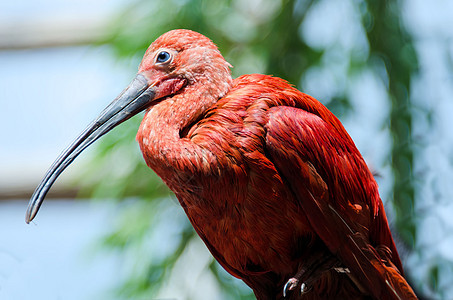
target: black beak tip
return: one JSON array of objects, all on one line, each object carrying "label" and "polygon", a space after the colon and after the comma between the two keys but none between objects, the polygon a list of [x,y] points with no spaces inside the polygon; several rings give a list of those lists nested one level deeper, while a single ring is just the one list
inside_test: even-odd
[{"label": "black beak tip", "polygon": [[37,212],[35,208],[34,210],[34,205],[30,204],[29,205],[26,212],[25,217],[25,222],[28,224],[33,220],[36,215]]}]

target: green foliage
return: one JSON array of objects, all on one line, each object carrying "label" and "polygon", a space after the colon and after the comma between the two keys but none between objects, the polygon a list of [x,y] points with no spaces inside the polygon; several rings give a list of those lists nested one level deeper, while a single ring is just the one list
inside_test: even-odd
[{"label": "green foliage", "polygon": [[[391,103],[390,126],[394,144],[390,156],[395,179],[393,191],[398,230],[406,243],[411,246],[415,245],[416,230],[414,212],[413,156],[411,134],[412,122],[409,92],[412,77],[417,69],[417,58],[410,38],[401,22],[400,3],[396,0],[347,2],[358,17],[353,25],[358,33],[356,39],[346,45],[337,39],[330,43],[313,44],[303,30],[308,15],[334,1],[293,0],[275,1],[271,0],[253,1],[189,0],[150,1],[138,0],[128,5],[117,17],[112,19],[112,35],[102,43],[110,44],[119,58],[128,59],[140,57],[152,41],[166,31],[177,28],[188,28],[206,35],[216,43],[226,58],[234,67],[232,71],[235,77],[245,73],[266,73],[284,78],[302,90],[312,84],[310,74],[328,74],[332,76],[332,91],[320,99],[340,117],[351,111],[352,107],[347,94],[348,80],[367,69],[382,79]],[[169,191],[156,175],[145,165],[134,139],[141,117],[135,117],[106,136],[97,147],[97,152],[81,181],[85,187],[84,193],[95,197],[119,199],[124,207],[112,232],[103,242],[107,248],[136,256],[130,277],[118,291],[122,298],[153,298],[170,278],[188,245],[198,238],[181,212],[176,213],[175,202],[168,199]],[[226,272],[213,260],[205,270],[216,278],[224,299],[253,299],[252,292]],[[165,255],[152,253],[155,246],[147,242],[155,233],[157,229],[166,230],[172,227],[158,216],[169,210],[175,213],[170,219],[179,226],[170,242],[164,239],[159,243],[167,243]],[[431,278],[436,282],[438,271],[433,269]],[[136,201],[128,202],[123,200],[132,197],[139,197]],[[164,222],[171,227],[159,228]]]},{"label": "green foliage", "polygon": [[429,272],[430,278],[429,282],[431,289],[435,291],[438,289],[439,275],[439,269],[438,265],[434,265],[430,270]]},{"label": "green foliage", "polygon": [[417,71],[418,65],[416,53],[409,34],[405,30],[400,15],[399,1],[369,1],[368,8],[372,14],[368,14],[367,19],[374,25],[369,28],[367,32],[370,48],[369,62],[373,65],[379,60],[385,65],[386,73],[382,79],[388,87],[388,91],[391,101],[390,128],[393,138],[393,144],[391,158],[394,175],[394,206],[397,214],[396,225],[402,239],[413,248],[416,241],[416,230],[414,208],[415,195],[414,180],[412,172],[413,166],[413,144],[411,131],[412,127],[412,106],[410,101],[409,92],[411,88],[411,79]]}]

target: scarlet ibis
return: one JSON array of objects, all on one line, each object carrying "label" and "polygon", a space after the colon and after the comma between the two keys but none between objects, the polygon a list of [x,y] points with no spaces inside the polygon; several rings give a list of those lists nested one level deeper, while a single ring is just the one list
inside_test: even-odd
[{"label": "scarlet ibis", "polygon": [[229,273],[241,279],[252,288],[258,299],[417,299],[403,276],[402,265],[390,231],[376,181],[352,140],[338,119],[316,99],[299,91],[282,79],[260,74],[244,75],[232,80],[230,66],[210,39],[198,33],[187,30],[173,30],[162,35],[148,48],[140,65],[138,74],[131,83],[80,135],[57,159],[33,194],[26,215],[27,224],[35,217],[48,190],[59,175],[85,148],[116,126],[141,111],[147,111],[136,136],[147,165],[156,172],[175,194],[193,226],[212,254]]}]

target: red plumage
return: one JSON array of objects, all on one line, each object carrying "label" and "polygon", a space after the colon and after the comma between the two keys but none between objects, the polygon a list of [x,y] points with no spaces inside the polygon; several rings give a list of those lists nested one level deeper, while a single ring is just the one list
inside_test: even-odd
[{"label": "red plumage", "polygon": [[[200,75],[195,82],[171,97],[172,102],[163,101],[151,107],[143,121],[137,137],[146,161],[175,193],[194,227],[215,257],[228,272],[242,279],[252,288],[259,299],[281,298],[284,284],[301,270],[305,269],[300,282],[309,282],[311,290],[303,294],[304,299],[363,298],[392,299],[416,297],[404,279],[401,263],[389,229],[376,182],[356,147],[340,122],[328,109],[315,99],[298,91],[283,80],[268,76],[255,74],[242,76],[233,81],[226,93]],[[150,47],[149,54],[172,47],[172,43],[180,43],[188,34],[205,42],[205,47],[212,48],[205,37],[184,31],[168,32]],[[218,57],[209,62],[224,73],[227,65]],[[203,109],[191,111],[187,104],[198,103]],[[335,271],[336,266],[349,268],[350,274]],[[396,289],[393,280],[408,289]],[[224,74],[222,80],[229,82],[229,76]],[[291,296],[298,299],[300,293],[294,292]],[[206,107],[200,103],[206,100],[201,97],[208,98]],[[208,87],[209,93],[200,95]]]},{"label": "red plumage", "polygon": [[[176,195],[195,229],[219,263],[231,274],[241,279],[252,288],[258,299],[281,299],[286,292],[289,299],[417,299],[403,276],[403,269],[391,234],[375,180],[352,140],[338,119],[321,103],[291,86],[284,80],[264,75],[244,75],[232,81],[228,64],[212,42],[201,34],[186,30],[175,30],[162,35],[148,49],[139,68],[139,76],[118,99],[132,98],[136,101],[149,101],[138,109],[134,107],[111,126],[116,125],[146,107],[147,112],[136,136],[146,162],[164,181]],[[27,222],[33,218],[42,201],[33,197],[27,216]],[[107,110],[94,125],[94,131],[102,127]],[[85,139],[87,134],[83,133],[81,139]],[[44,182],[45,189],[50,185]]]}]

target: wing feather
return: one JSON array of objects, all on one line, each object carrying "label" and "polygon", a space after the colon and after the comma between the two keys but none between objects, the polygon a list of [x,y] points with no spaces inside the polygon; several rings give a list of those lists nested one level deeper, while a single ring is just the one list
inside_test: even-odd
[{"label": "wing feather", "polygon": [[269,119],[266,125],[266,151],[282,177],[289,183],[291,189],[306,215],[315,233],[351,272],[350,276],[359,288],[379,299],[416,299],[415,295],[403,276],[401,264],[393,241],[374,178],[349,136],[319,116],[298,108],[279,106],[269,109]]}]

